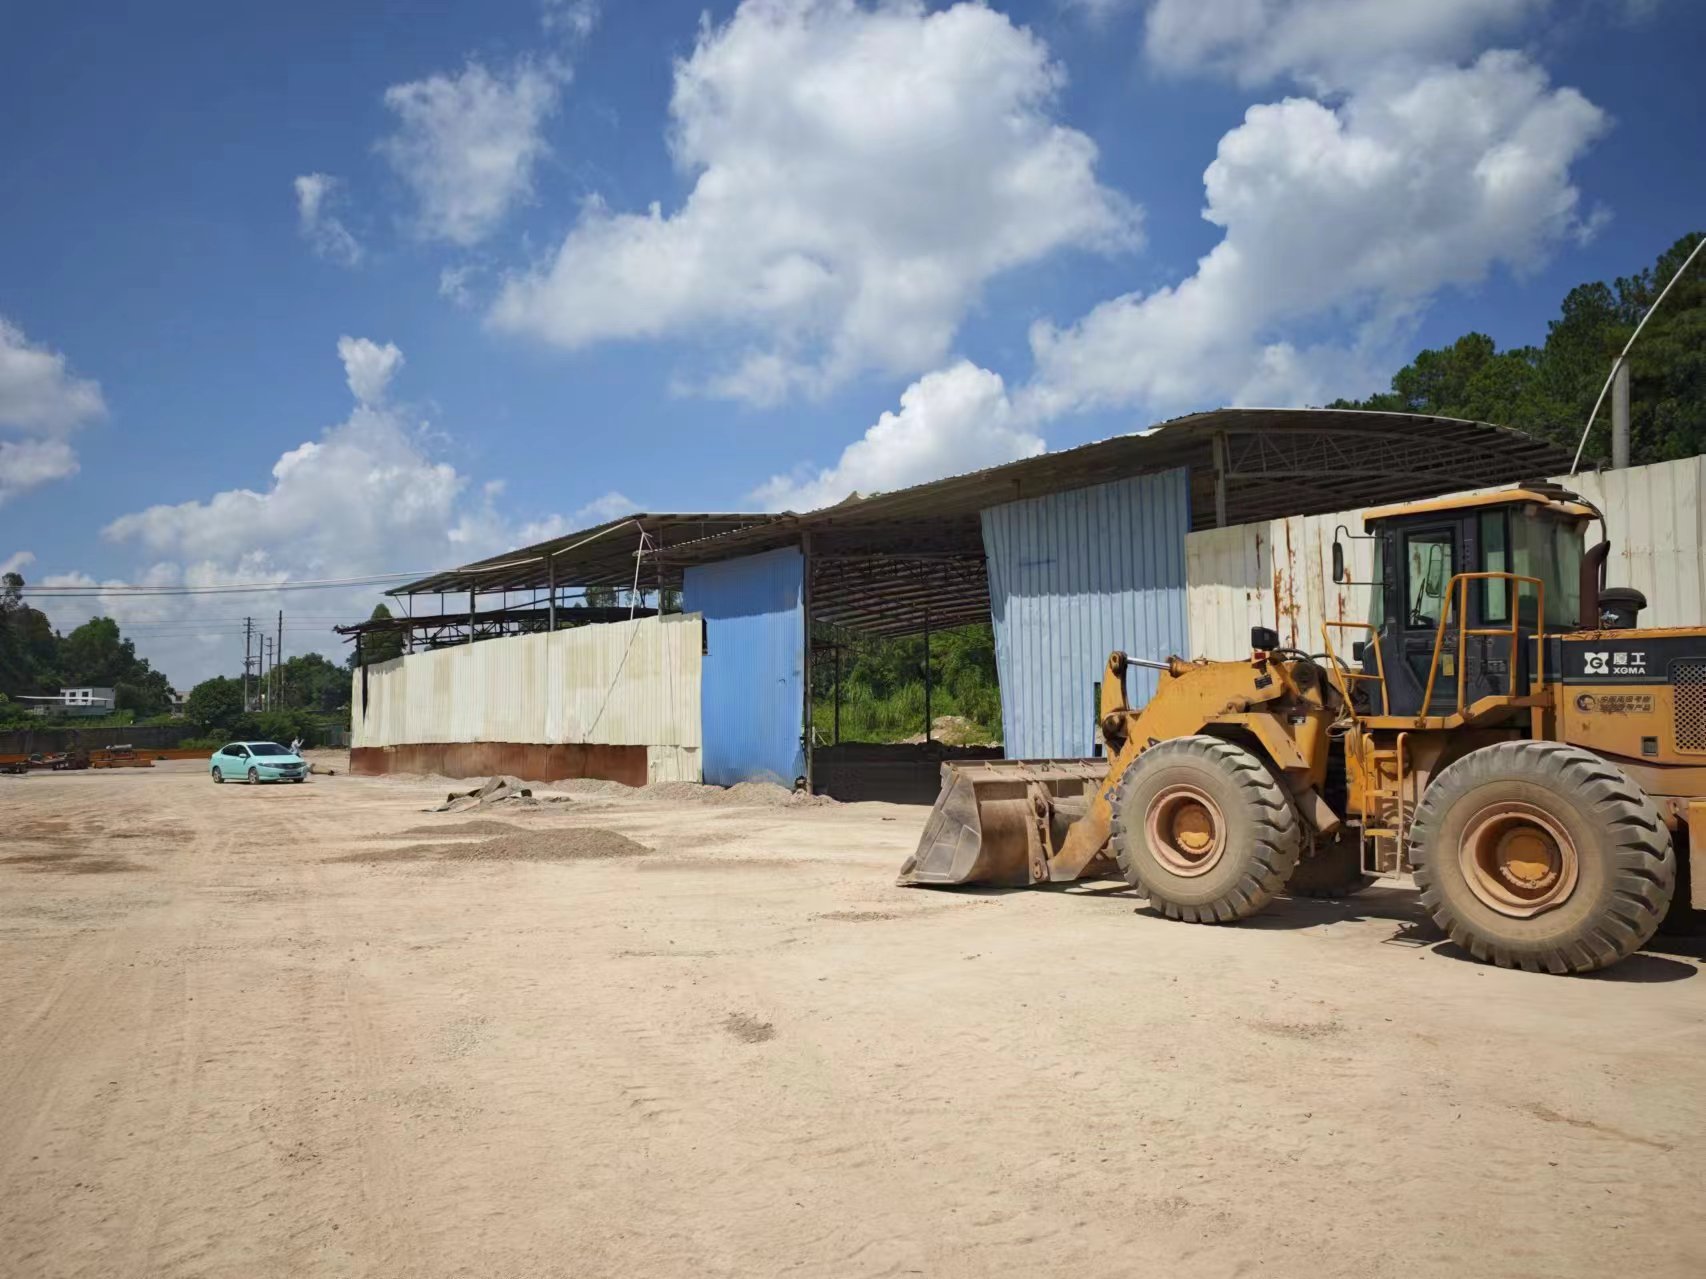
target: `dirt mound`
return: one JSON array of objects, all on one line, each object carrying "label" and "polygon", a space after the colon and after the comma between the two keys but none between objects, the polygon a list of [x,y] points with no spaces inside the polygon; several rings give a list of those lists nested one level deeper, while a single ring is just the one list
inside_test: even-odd
[{"label": "dirt mound", "polygon": [[741,782],[727,788],[693,782],[675,781],[649,785],[640,792],[647,799],[694,803],[712,806],[748,806],[782,808],[798,808],[835,806],[839,802],[830,797],[793,791],[775,783],[751,781]]},{"label": "dirt mound", "polygon": [[489,819],[475,819],[466,821],[439,825],[427,824],[412,827],[396,833],[377,835],[375,839],[389,839],[407,836],[458,836],[501,835],[517,832],[520,828],[510,823]]},{"label": "dirt mound", "polygon": [[424,843],[397,848],[345,855],[328,859],[332,863],[373,864],[408,862],[493,862],[514,861],[567,862],[589,860],[604,860],[647,855],[654,850],[613,831],[595,827],[544,831],[520,831],[475,843]]},{"label": "dirt mound", "polygon": [[554,790],[571,794],[603,795],[639,793],[637,788],[616,781],[590,778],[574,778],[551,783]]}]

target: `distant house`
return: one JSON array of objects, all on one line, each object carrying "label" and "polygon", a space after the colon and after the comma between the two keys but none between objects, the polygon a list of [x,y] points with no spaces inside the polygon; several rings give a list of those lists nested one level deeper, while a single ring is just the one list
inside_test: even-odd
[{"label": "distant house", "polygon": [[16,699],[36,703],[31,709],[36,715],[81,716],[95,717],[111,714],[116,708],[116,690],[110,687],[82,687],[78,688],[62,688],[56,696],[26,696]]},{"label": "distant house", "polygon": [[188,694],[175,689],[171,689],[169,708],[171,716],[181,718],[186,714]]}]

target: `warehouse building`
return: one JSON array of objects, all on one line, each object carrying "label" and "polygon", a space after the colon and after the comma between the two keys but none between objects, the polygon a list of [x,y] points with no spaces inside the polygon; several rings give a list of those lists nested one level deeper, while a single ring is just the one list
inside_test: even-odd
[{"label": "warehouse building", "polygon": [[[405,615],[385,624],[407,635],[408,655],[357,671],[354,736],[357,771],[412,768],[470,775],[505,770],[535,777],[696,778],[719,784],[762,778],[841,794],[890,793],[929,797],[940,750],[857,751],[825,742],[808,694],[808,670],[826,630],[857,636],[923,635],[976,620],[993,623],[1007,756],[1068,758],[1096,752],[1095,689],[1107,653],[1236,655],[1256,622],[1304,642],[1312,609],[1346,618],[1363,602],[1329,587],[1325,565],[1334,526],[1362,531],[1347,495],[1364,507],[1564,473],[1569,455],[1528,435],[1483,423],[1355,411],[1243,409],[1197,414],[1129,435],[801,514],[638,514],[412,583],[396,592]],[[608,607],[601,591],[650,592],[647,604],[679,601],[679,611]],[[1132,699],[1148,697],[1154,676],[1132,671]],[[1698,527],[1671,538],[1693,544],[1698,577]],[[1699,523],[1698,499],[1689,494],[1683,519]],[[1698,472],[1649,482],[1698,484]]]}]

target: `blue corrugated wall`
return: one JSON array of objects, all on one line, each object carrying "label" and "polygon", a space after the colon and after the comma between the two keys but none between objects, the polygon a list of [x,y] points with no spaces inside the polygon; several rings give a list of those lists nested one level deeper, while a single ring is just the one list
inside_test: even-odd
[{"label": "blue corrugated wall", "polygon": [[[1109,652],[1117,648],[1140,658],[1188,654],[1185,536],[1189,528],[1188,471],[1181,469],[993,507],[982,512],[1007,758],[1083,757],[1093,753],[1096,712],[1093,695]],[[1133,706],[1153,695],[1157,673],[1133,668],[1126,677]]]},{"label": "blue corrugated wall", "polygon": [[704,614],[707,646],[702,669],[703,774],[705,782],[726,786],[745,780],[767,780],[790,786],[804,773],[803,734],[803,558],[799,549],[790,547],[684,570],[683,610]]}]

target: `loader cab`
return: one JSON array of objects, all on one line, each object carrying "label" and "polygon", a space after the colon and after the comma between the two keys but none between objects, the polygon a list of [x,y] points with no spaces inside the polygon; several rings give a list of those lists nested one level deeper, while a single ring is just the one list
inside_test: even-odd
[{"label": "loader cab", "polygon": [[[1465,706],[1488,696],[1528,693],[1534,652],[1532,637],[1543,618],[1546,633],[1576,630],[1581,616],[1584,546],[1587,526],[1598,515],[1590,506],[1551,486],[1527,486],[1489,494],[1433,500],[1370,510],[1364,517],[1374,570],[1369,581],[1369,619],[1374,635],[1352,659],[1369,676],[1383,670],[1391,715],[1448,714],[1456,708],[1458,693],[1458,630],[1468,623],[1463,662]],[[1478,572],[1515,574],[1538,579],[1543,589],[1495,578],[1452,584],[1455,575]],[[1472,632],[1514,628],[1520,638],[1514,671],[1508,635],[1477,635]],[[1345,584],[1344,551],[1335,541],[1334,579]],[[1440,659],[1431,698],[1423,705],[1437,645]],[[1375,700],[1372,710],[1379,713],[1377,685],[1368,684]],[[1439,642],[1441,617],[1447,620],[1443,644]]]}]

